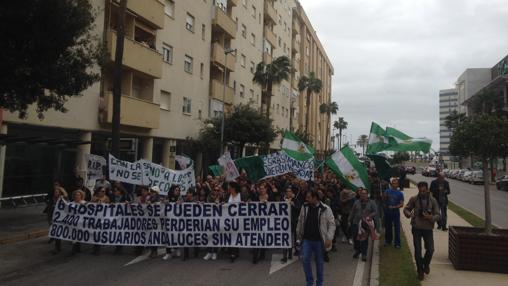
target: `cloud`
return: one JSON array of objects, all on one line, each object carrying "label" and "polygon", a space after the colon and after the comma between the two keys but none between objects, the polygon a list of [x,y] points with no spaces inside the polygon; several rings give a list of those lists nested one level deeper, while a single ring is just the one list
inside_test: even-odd
[{"label": "cloud", "polygon": [[438,99],[439,90],[453,87],[457,78],[466,68],[491,67],[508,53],[508,6],[504,0],[362,0],[300,0],[334,67],[335,72],[332,85],[332,98],[339,103],[339,115],[349,122],[347,134],[354,142],[362,134],[368,134],[371,122],[392,126],[414,137],[427,137],[433,140],[433,149],[439,150],[439,122]]}]

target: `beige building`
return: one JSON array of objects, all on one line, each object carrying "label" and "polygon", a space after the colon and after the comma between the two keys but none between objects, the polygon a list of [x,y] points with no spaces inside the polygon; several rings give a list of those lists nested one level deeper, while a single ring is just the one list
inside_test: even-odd
[{"label": "beige building", "polygon": [[[228,112],[232,106],[243,103],[262,110],[263,92],[252,80],[256,64],[262,61],[270,62],[273,58],[284,55],[291,58],[295,70],[290,79],[274,87],[271,110],[274,126],[279,129],[290,129],[303,128],[305,111],[304,96],[296,91],[296,84],[299,76],[314,70],[323,83],[323,90],[319,96],[314,96],[311,107],[311,130],[317,150],[324,150],[326,129],[330,126],[329,119],[319,113],[319,103],[330,101],[332,67],[301,6],[296,1],[252,0],[129,0],[126,21],[126,37],[124,47],[121,116],[121,158],[132,161],[143,158],[174,168],[174,154],[182,152],[187,138],[196,138],[206,119],[221,115],[223,108]],[[70,99],[66,104],[67,113],[48,111],[42,121],[38,119],[34,109],[30,109],[28,119],[19,119],[17,114],[4,112],[1,131],[7,143],[0,150],[0,181],[3,187],[3,196],[13,195],[20,190],[30,193],[46,192],[54,179],[70,185],[76,174],[83,176],[85,168],[84,154],[90,153],[106,156],[109,150],[112,115],[112,68],[115,52],[118,3],[114,1],[93,0],[98,12],[95,31],[96,35],[103,39],[109,53],[108,64],[103,70],[96,68],[102,75],[101,80],[83,92],[83,96]],[[281,148],[277,139],[271,148]],[[294,109],[292,118],[291,105]]]}]

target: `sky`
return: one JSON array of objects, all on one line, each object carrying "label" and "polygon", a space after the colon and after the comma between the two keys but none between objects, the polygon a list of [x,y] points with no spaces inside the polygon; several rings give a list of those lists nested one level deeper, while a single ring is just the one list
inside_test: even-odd
[{"label": "sky", "polygon": [[332,100],[339,104],[338,116],[343,117],[349,124],[345,134],[355,142],[362,133],[368,135],[372,120],[383,127],[388,126],[396,128],[413,137],[426,137],[432,140],[434,150],[439,151],[439,122],[438,97],[440,89],[453,88],[458,77],[468,68],[490,68],[508,54],[508,2],[504,0],[300,0],[334,68],[332,91]]}]

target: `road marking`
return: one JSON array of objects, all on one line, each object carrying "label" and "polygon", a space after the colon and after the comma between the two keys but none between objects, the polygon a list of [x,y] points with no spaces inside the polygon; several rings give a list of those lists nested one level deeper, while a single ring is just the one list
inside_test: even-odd
[{"label": "road marking", "polygon": [[358,261],[354,278],[353,285],[354,286],[361,286],[363,281],[363,279],[366,263],[358,259]]},{"label": "road marking", "polygon": [[293,259],[287,259],[289,260],[285,263],[282,263],[281,260],[283,256],[282,254],[277,254],[273,253],[272,256],[269,274],[270,275],[282,269],[299,260],[299,257],[297,256],[293,256]]},{"label": "road marking", "polygon": [[[124,265],[124,267],[127,266],[135,264],[146,260],[150,259],[150,251],[148,251],[137,257],[131,261]],[[157,251],[157,257],[161,256],[166,253],[165,248],[158,248]]]}]

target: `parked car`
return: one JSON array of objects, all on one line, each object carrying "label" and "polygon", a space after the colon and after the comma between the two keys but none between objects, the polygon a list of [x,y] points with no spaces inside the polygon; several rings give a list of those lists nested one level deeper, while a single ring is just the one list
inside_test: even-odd
[{"label": "parked car", "polygon": [[416,172],[416,167],[412,166],[407,166],[406,165],[405,170],[407,174],[413,174],[413,176]]},{"label": "parked car", "polygon": [[466,169],[461,169],[458,173],[456,177],[456,179],[461,180],[462,182],[463,178],[463,174],[464,175],[466,171],[469,171]]},{"label": "parked car", "polygon": [[472,173],[474,172],[468,170],[464,172],[461,178],[462,181],[466,182],[470,182]]},{"label": "parked car", "polygon": [[469,182],[472,184],[483,184],[484,182],[483,175],[483,171],[479,170],[475,170],[477,171],[472,171]]},{"label": "parked car", "polygon": [[431,167],[429,166],[427,167],[426,167],[422,173],[423,176],[434,177],[436,177],[438,172],[437,173],[437,169],[435,167]]},{"label": "parked car", "polygon": [[496,179],[496,186],[497,190],[508,191],[508,175],[504,175]]}]

